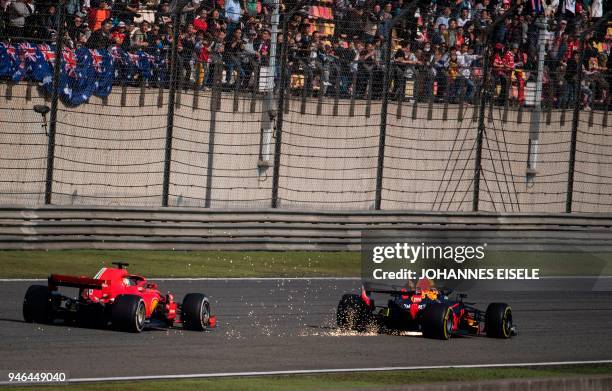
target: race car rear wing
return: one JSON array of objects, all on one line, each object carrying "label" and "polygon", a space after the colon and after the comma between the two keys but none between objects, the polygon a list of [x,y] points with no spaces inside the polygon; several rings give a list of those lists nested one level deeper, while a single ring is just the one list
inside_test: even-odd
[{"label": "race car rear wing", "polygon": [[[362,287],[363,291],[368,295],[372,293],[386,294],[391,295],[397,296],[402,295],[410,295],[415,294],[417,289],[428,289],[421,287],[413,288],[399,287],[380,284],[372,284],[364,283]],[[439,292],[445,295],[451,294],[454,290],[449,288],[443,289],[438,288]]]},{"label": "race car rear wing", "polygon": [[52,274],[48,279],[48,285],[50,290],[56,290],[59,286],[79,288],[86,289],[96,289],[100,290],[107,286],[108,284],[107,280],[96,279],[87,277],[81,277],[64,275]]}]

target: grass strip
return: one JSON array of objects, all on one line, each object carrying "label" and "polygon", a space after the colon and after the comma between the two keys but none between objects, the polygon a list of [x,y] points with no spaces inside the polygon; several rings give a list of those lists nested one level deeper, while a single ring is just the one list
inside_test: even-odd
[{"label": "grass strip", "polygon": [[458,368],[402,371],[364,372],[333,374],[246,377],[206,379],[193,379],[146,381],[90,383],[25,387],[23,389],[40,389],[46,391],[60,390],[110,391],[119,389],[125,391],[145,389],[149,391],[182,391],[191,389],[219,391],[291,391],[330,390],[348,390],[358,388],[370,388],[401,385],[446,382],[495,380],[506,379],[549,378],[612,374],[612,365],[604,364],[578,365],[539,367],[477,368]]}]

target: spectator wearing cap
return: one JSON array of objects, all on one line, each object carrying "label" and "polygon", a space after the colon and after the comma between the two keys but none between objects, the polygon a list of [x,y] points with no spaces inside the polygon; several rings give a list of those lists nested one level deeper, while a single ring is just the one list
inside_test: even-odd
[{"label": "spectator wearing cap", "polygon": [[112,29],[110,37],[112,42],[122,46],[124,42],[127,34],[126,31],[126,26],[125,22],[122,21],[118,23],[116,27]]}]

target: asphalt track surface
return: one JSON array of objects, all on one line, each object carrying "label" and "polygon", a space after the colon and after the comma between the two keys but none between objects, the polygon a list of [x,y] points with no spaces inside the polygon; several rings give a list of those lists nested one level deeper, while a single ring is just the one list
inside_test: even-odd
[{"label": "asphalt track surface", "polygon": [[200,333],[175,329],[168,330],[148,329],[138,335],[109,330],[77,328],[59,324],[49,325],[27,324],[22,321],[21,308],[23,296],[30,282],[0,281],[0,370],[66,370],[71,378],[192,374],[228,372],[298,370],[347,368],[484,364],[596,360],[612,360],[612,292],[471,292],[469,299],[485,308],[489,301],[505,301],[512,305],[519,335],[509,340],[499,340],[482,337],[457,337],[447,341],[428,340],[419,336],[367,335],[342,334],[335,329],[335,311],[338,300],[343,293],[357,290],[360,283],[355,280],[215,280],[211,281],[160,281],[160,289],[173,291],[179,299],[188,292],[204,292],[210,296],[213,311],[218,317],[218,328],[211,332]]}]

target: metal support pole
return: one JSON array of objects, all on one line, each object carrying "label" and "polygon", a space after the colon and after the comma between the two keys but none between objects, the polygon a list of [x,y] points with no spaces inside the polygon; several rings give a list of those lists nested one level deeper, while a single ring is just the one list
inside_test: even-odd
[{"label": "metal support pole", "polygon": [[214,170],[215,142],[217,118],[217,113],[221,108],[222,90],[221,82],[223,68],[224,64],[221,58],[213,58],[213,80],[210,104],[210,116],[209,135],[207,156],[205,198],[204,208],[210,208],[212,203],[212,191],[213,187],[212,183]]},{"label": "metal support pole", "polygon": [[517,8],[516,3],[502,15],[495,20],[487,29],[486,35],[485,50],[483,58],[483,77],[480,95],[479,109],[478,126],[476,145],[475,164],[473,182],[473,190],[472,211],[478,211],[479,209],[480,178],[482,169],[482,148],[485,129],[484,119],[487,94],[491,92],[488,88],[490,54],[490,38],[493,34],[495,28],[507,18],[512,16]]},{"label": "metal support pole", "polygon": [[375,204],[375,210],[381,210],[384,161],[386,138],[387,115],[388,103],[388,97],[389,77],[391,65],[391,50],[392,40],[391,27],[388,32],[386,39],[386,44],[384,56],[385,66],[385,70],[383,80],[383,97],[381,109],[381,119],[379,133],[379,140],[378,157],[376,179]]},{"label": "metal support pole", "polygon": [[486,44],[483,68],[483,78],[480,96],[478,122],[476,146],[475,162],[473,182],[473,190],[472,211],[478,211],[479,207],[480,180],[482,165],[481,166],[482,156],[482,149],[485,126],[484,124],[485,110],[487,95],[489,93],[488,88],[489,59],[490,55],[489,50],[489,43]]},{"label": "metal support pole", "polygon": [[[271,204],[272,208],[278,208],[278,193],[280,169],[280,162],[282,143],[282,132],[284,112],[284,101],[287,78],[288,34],[288,20],[308,1],[302,0],[297,2],[293,8],[284,14],[283,21],[283,43],[281,48],[280,65],[280,78],[278,88],[275,141],[274,160],[273,172],[272,195]],[[278,4],[278,0],[275,0],[275,5]],[[271,51],[272,53],[272,44]]]},{"label": "metal support pole", "polygon": [[[381,118],[379,134],[379,143],[376,182],[374,210],[380,210],[382,201],[382,189],[384,169],[384,160],[386,140],[387,117],[388,103],[388,95],[391,65],[392,30],[397,23],[402,20],[416,7],[418,0],[413,0],[397,15],[392,19],[387,33],[384,60],[385,62],[385,70],[383,80],[383,96],[381,110]],[[370,92],[371,94],[372,84],[370,84]]]},{"label": "metal support pole", "polygon": [[529,135],[527,171],[527,181],[529,182],[533,180],[536,173],[536,167],[537,163],[539,142],[540,122],[542,91],[544,69],[545,51],[545,44],[547,29],[546,21],[544,15],[535,23],[539,30],[538,41],[538,67],[535,94],[535,102],[533,111],[531,117]]},{"label": "metal support pole", "polygon": [[[269,73],[267,77],[272,79],[272,83],[267,79],[265,84],[266,94],[263,104],[261,116],[261,124],[260,149],[258,167],[258,174],[263,173],[270,165],[269,160],[271,156],[271,149],[273,134],[274,121],[276,115],[274,104],[274,81],[276,77],[276,66],[277,44],[280,6],[280,0],[274,0],[274,6],[271,18],[271,37],[270,48]],[[282,107],[278,107],[278,111],[282,111]]]},{"label": "metal support pole", "polygon": [[64,25],[65,5],[65,1],[61,1],[58,5],[58,20],[56,44],[56,55],[52,83],[52,91],[49,130],[48,138],[47,159],[45,191],[45,204],[48,205],[52,203],[52,194],[55,148],[55,140],[57,125],[57,116],[59,96],[59,85],[63,52]]},{"label": "metal support pole", "polygon": [[576,100],[574,106],[574,110],[572,122],[572,128],[569,160],[566,199],[566,213],[571,213],[572,211],[574,181],[577,139],[577,130],[579,121],[580,109],[581,84],[583,74],[582,70],[584,58],[584,43],[587,34],[598,29],[603,23],[608,21],[612,15],[612,11],[608,11],[600,20],[588,29],[582,32],[580,36],[580,50],[579,63],[577,69],[577,78],[574,95]]},{"label": "metal support pole", "polygon": [[175,99],[177,85],[178,63],[177,59],[178,55],[179,25],[180,15],[180,11],[178,8],[173,15],[173,37],[171,57],[171,65],[167,118],[167,126],[165,148],[164,171],[162,194],[162,206],[167,208],[168,204],[172,153],[173,131]]},{"label": "metal support pole", "polygon": [[583,73],[582,70],[582,65],[584,57],[584,40],[580,39],[580,51],[579,62],[577,68],[577,77],[574,96],[575,98],[572,126],[568,174],[566,201],[566,213],[571,213],[572,211],[575,164],[577,141],[577,130],[580,112],[580,105],[581,85]]},{"label": "metal support pole", "polygon": [[281,48],[280,69],[280,76],[278,92],[278,104],[276,128],[273,173],[272,193],[271,202],[271,208],[278,208],[278,192],[279,182],[280,162],[282,143],[282,131],[284,112],[283,107],[287,76],[286,71],[286,66],[288,46],[286,44],[288,37],[287,14],[283,23],[283,43]]}]

